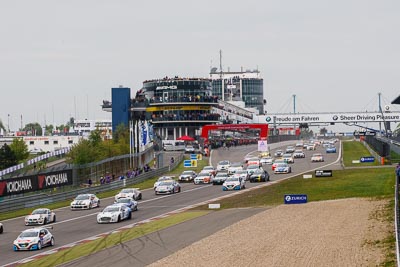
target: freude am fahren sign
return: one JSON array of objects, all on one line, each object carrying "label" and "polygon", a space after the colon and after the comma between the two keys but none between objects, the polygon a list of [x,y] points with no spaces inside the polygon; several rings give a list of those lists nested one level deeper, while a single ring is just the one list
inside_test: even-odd
[{"label": "freude am fahren sign", "polygon": [[331,122],[370,122],[382,122],[387,121],[396,122],[400,121],[400,112],[381,113],[377,112],[363,112],[358,113],[337,113],[315,114],[271,114],[260,116],[265,118],[266,123],[277,123],[281,124],[288,123],[314,123],[318,122],[322,123]]}]

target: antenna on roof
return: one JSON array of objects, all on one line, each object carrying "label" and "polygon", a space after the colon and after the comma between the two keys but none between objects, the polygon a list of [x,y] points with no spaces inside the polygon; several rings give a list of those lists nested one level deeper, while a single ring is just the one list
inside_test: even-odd
[{"label": "antenna on roof", "polygon": [[219,56],[220,64],[220,74],[222,78],[222,71],[223,73],[222,66],[222,50],[218,51],[220,52],[220,58]]}]

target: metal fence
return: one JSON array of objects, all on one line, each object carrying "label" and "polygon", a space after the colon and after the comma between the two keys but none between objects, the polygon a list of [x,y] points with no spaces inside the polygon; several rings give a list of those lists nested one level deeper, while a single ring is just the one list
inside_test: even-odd
[{"label": "metal fence", "polygon": [[399,230],[400,224],[399,226],[400,221],[400,217],[399,203],[399,190],[400,176],[396,176],[395,197],[395,225],[396,245],[396,250],[397,266],[400,266],[400,249],[399,245],[400,235]]},{"label": "metal fence", "polygon": [[374,136],[366,136],[365,139],[366,142],[376,151],[379,156],[384,157],[389,157],[390,155],[390,145],[385,142],[381,140],[380,140]]},{"label": "metal fence", "polygon": [[0,205],[0,212],[14,211],[21,209],[34,207],[67,200],[71,200],[79,194],[88,193],[99,193],[118,189],[127,186],[137,184],[151,178],[160,176],[175,168],[183,159],[183,154],[175,158],[175,163],[171,165],[147,172],[145,172],[135,177],[126,179],[113,181],[108,184],[100,184],[89,187],[75,189],[59,192],[63,189],[57,189],[46,193],[32,194],[21,196],[19,195],[1,200]]}]

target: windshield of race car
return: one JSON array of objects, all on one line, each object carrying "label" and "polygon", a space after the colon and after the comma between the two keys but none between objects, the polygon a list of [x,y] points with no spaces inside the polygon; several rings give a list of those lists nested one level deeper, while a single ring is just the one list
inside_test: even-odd
[{"label": "windshield of race car", "polygon": [[287,167],[289,166],[285,163],[281,163],[277,164],[277,167]]},{"label": "windshield of race car", "polygon": [[131,200],[128,198],[121,198],[116,201],[119,203],[130,203]]},{"label": "windshield of race car", "polygon": [[166,181],[162,182],[158,185],[163,186],[169,186],[173,184],[173,182],[171,181]]},{"label": "windshield of race car", "polygon": [[164,176],[162,178],[161,176],[158,180],[158,181],[162,181],[171,180],[172,178],[173,177]]},{"label": "windshield of race car", "polygon": [[37,237],[39,233],[38,231],[29,231],[25,232],[22,232],[19,237],[21,238],[32,237]]},{"label": "windshield of race car", "polygon": [[47,210],[43,209],[37,209],[32,212],[33,216],[35,214],[46,214],[47,212]]},{"label": "windshield of race car", "polygon": [[239,178],[235,177],[229,177],[229,179],[228,177],[226,181],[228,182],[232,182],[239,181]]},{"label": "windshield of race car", "polygon": [[121,193],[132,193],[135,191],[132,189],[123,189],[122,188]]},{"label": "windshield of race car", "polygon": [[90,196],[88,195],[78,195],[76,198],[76,200],[83,200],[90,199]]},{"label": "windshield of race car", "polygon": [[105,212],[118,212],[119,211],[119,207],[107,207],[102,211]]},{"label": "windshield of race car", "polygon": [[184,175],[192,175],[192,171],[185,171],[181,174]]}]

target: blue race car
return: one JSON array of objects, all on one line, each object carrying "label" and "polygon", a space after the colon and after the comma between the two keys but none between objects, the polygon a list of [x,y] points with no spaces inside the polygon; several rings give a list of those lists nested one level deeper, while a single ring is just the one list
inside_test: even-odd
[{"label": "blue race car", "polygon": [[327,147],[326,149],[326,153],[336,153],[337,151],[336,152],[336,147],[334,146],[330,146],[332,147]]}]

